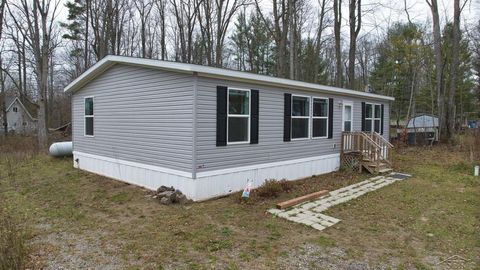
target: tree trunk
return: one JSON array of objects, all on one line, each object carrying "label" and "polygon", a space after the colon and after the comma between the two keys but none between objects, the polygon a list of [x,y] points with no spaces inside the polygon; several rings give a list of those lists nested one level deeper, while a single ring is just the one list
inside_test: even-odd
[{"label": "tree trunk", "polygon": [[[0,106],[2,115],[0,123],[2,126],[4,133],[5,136],[7,136],[8,130],[7,117],[6,110],[5,105],[6,107],[5,101],[6,97],[5,92],[5,78],[3,70],[3,64],[2,57],[0,57],[0,92],[0,98]],[[3,31],[4,14],[5,9],[6,1],[2,0],[1,4],[0,5],[0,37],[2,37]]]},{"label": "tree trunk", "polygon": [[89,53],[89,46],[88,42],[89,34],[89,11],[90,1],[92,0],[85,0],[86,10],[85,14],[86,18],[85,27],[84,48],[84,64],[83,71],[84,71],[88,68],[89,64],[89,57],[88,59]]},{"label": "tree trunk", "polygon": [[161,60],[165,60],[166,58],[166,42],[165,35],[166,37],[165,28],[165,1],[167,0],[158,0],[154,2],[158,5],[157,6],[159,12],[160,20],[160,26],[161,32],[160,36],[161,54]]},{"label": "tree trunk", "polygon": [[288,0],[289,26],[290,29],[289,34],[289,78],[291,79],[295,79],[295,27],[294,23],[295,17],[296,0]]},{"label": "tree trunk", "polygon": [[349,9],[350,38],[349,56],[348,73],[348,86],[351,90],[355,88],[355,66],[357,38],[361,27],[361,0],[350,0]]},{"label": "tree trunk", "polygon": [[18,78],[18,90],[20,95],[23,96],[24,91],[23,88],[22,68],[22,54],[20,40],[18,32],[17,33],[17,38],[16,42],[17,50],[17,58],[18,64],[17,62]]},{"label": "tree trunk", "polygon": [[28,92],[27,85],[27,74],[26,55],[26,42],[25,37],[23,37],[22,46],[22,58],[23,76],[23,95],[26,96],[27,96]]},{"label": "tree trunk", "polygon": [[[2,115],[0,123],[2,125],[3,133],[6,137],[8,134],[8,129],[7,116],[5,100],[6,99],[5,86],[5,77],[4,72],[2,67],[0,70],[0,87],[1,92],[0,93],[0,97],[2,97],[0,100],[0,106]],[[0,66],[1,68],[3,64],[2,59],[0,56]]]},{"label": "tree trunk", "polygon": [[341,56],[341,39],[340,35],[341,35],[340,31],[341,25],[341,1],[343,0],[335,0],[333,1],[334,11],[334,25],[335,47],[336,68],[335,77],[335,85],[338,87],[342,87],[343,81],[342,63]]},{"label": "tree trunk", "polygon": [[431,3],[427,1],[427,3],[430,7],[432,15],[433,21],[433,28],[434,48],[435,66],[436,80],[437,104],[437,109],[438,124],[439,126],[438,131],[438,135],[439,141],[442,137],[443,131],[445,127],[445,112],[444,108],[445,102],[444,103],[443,78],[443,62],[441,46],[442,41],[441,39],[440,24],[438,6],[437,0],[431,0]]},{"label": "tree trunk", "polygon": [[447,138],[450,140],[455,132],[455,97],[459,60],[460,26],[460,12],[461,14],[460,5],[460,0],[454,0],[454,19],[453,23],[452,52],[452,60],[450,72],[450,82],[448,96],[448,105],[447,128]]},{"label": "tree trunk", "polygon": [[46,101],[48,88],[48,84],[49,62],[51,54],[49,46],[50,40],[49,32],[47,29],[47,14],[44,9],[46,7],[42,7],[40,14],[41,16],[41,23],[42,33],[41,38],[43,39],[39,45],[41,54],[37,58],[38,65],[39,67],[38,72],[40,76],[39,85],[39,94],[38,107],[39,105],[38,114],[38,120],[37,125],[39,150],[46,150],[48,146],[47,119],[47,114]]},{"label": "tree trunk", "polygon": [[0,4],[0,37],[2,37],[3,32],[3,28],[4,18],[6,2],[7,2],[6,0],[2,0]]}]

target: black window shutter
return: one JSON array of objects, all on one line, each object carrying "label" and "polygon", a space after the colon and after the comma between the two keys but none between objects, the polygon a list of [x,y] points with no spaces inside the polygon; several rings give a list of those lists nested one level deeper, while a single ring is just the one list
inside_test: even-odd
[{"label": "black window shutter", "polygon": [[284,96],[284,141],[291,141],[291,94],[287,93],[285,93]]},{"label": "black window shutter", "polygon": [[380,134],[383,135],[384,131],[384,104],[381,104],[381,117],[380,130]]},{"label": "black window shutter", "polygon": [[227,87],[223,86],[217,86],[217,104],[216,139],[216,146],[227,146]]},{"label": "black window shutter", "polygon": [[333,98],[329,98],[329,103],[328,107],[329,111],[328,118],[328,137],[329,139],[333,138],[333,112],[334,102]]},{"label": "black window shutter", "polygon": [[252,88],[251,93],[251,118],[250,139],[250,144],[258,144],[259,130],[259,91],[257,90],[253,90]]},{"label": "black window shutter", "polygon": [[365,131],[366,125],[365,121],[366,111],[366,106],[365,102],[362,102],[361,105],[361,131]]}]

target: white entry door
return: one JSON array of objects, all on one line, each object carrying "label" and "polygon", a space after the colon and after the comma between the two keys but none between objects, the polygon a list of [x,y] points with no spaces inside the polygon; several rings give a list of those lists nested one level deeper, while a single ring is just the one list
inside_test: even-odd
[{"label": "white entry door", "polygon": [[343,109],[343,114],[342,119],[343,117],[342,130],[345,132],[351,132],[353,123],[352,121],[353,117],[353,103],[351,102],[345,102],[344,100]]}]

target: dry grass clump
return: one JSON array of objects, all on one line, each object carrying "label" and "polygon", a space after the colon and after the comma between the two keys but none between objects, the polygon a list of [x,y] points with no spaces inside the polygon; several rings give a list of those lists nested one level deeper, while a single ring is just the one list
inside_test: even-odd
[{"label": "dry grass clump", "polygon": [[25,230],[20,224],[16,216],[13,215],[11,210],[7,209],[4,205],[0,209],[0,269],[25,269],[25,264],[27,259],[26,236]]},{"label": "dry grass clump", "polygon": [[460,134],[454,137],[454,144],[458,147],[463,151],[467,151],[469,154],[470,162],[480,162],[480,129],[479,128],[475,129],[470,129],[466,130],[464,134]]},{"label": "dry grass clump", "polygon": [[8,136],[0,136],[0,153],[36,153],[38,150],[38,146],[37,142],[36,137],[30,136],[10,135]]},{"label": "dry grass clump", "polygon": [[274,179],[269,179],[271,180],[266,180],[261,186],[254,190],[254,194],[262,198],[272,198],[277,197],[283,192],[288,192],[292,190],[294,185],[290,182],[284,179],[278,181]]}]

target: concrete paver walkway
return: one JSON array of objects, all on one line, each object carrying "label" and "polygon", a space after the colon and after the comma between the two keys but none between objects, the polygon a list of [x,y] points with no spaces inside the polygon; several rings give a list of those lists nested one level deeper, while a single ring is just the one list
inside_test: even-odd
[{"label": "concrete paver walkway", "polygon": [[395,182],[409,178],[410,175],[398,173],[392,173],[387,175],[373,177],[364,181],[348,186],[332,191],[327,195],[316,200],[300,204],[288,209],[281,210],[277,209],[269,209],[268,212],[276,216],[295,222],[304,224],[318,230],[322,230],[326,228],[334,225],[341,220],[321,213],[331,207],[351,200],[361,196],[368,192],[370,192],[391,184]]}]

